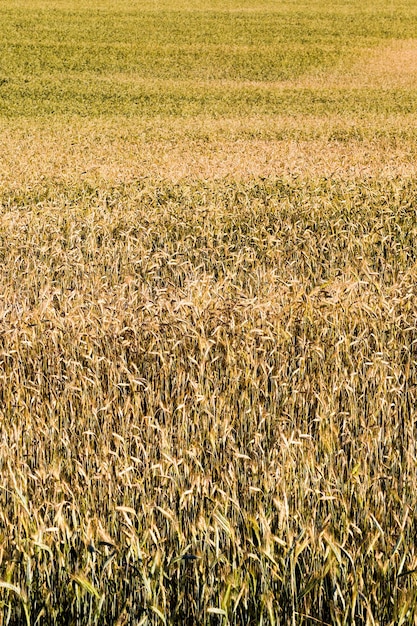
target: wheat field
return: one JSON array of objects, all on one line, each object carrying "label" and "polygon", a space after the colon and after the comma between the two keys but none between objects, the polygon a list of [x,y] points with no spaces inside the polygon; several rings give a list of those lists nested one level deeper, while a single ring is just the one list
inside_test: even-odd
[{"label": "wheat field", "polygon": [[416,554],[417,504],[417,206],[416,149],[417,8],[411,1],[359,3],[231,0],[223,2],[93,0],[3,0],[0,17],[0,626],[174,625],[183,626],[304,625],[408,625],[417,624]]}]

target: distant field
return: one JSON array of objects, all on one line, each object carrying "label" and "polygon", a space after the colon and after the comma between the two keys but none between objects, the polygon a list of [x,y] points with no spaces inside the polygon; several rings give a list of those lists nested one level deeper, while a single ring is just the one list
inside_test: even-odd
[{"label": "distant field", "polygon": [[191,116],[234,117],[284,115],[348,115],[409,114],[414,112],[417,91],[414,35],[417,23],[417,12],[409,7],[381,6],[361,11],[356,3],[347,4],[330,2],[301,6],[296,2],[280,4],[239,7],[196,10],[177,8],[174,3],[120,6],[103,3],[82,8],[85,4],[5,2],[2,6],[0,81],[0,104],[2,116],[12,118],[50,116],[137,116],[151,118],[157,116],[186,118]]},{"label": "distant field", "polygon": [[57,2],[20,2],[8,0],[1,5],[0,60],[0,172],[5,182],[13,171],[13,183],[28,179],[88,176],[92,172],[108,179],[153,175],[171,178],[251,175],[279,175],[283,173],[318,173],[367,174],[375,171],[414,173],[416,158],[417,45],[416,41],[417,9],[411,2],[401,3],[318,2],[204,3],[177,2],[113,3]]},{"label": "distant field", "polygon": [[410,2],[339,2],[163,1],[3,0],[0,10],[0,626],[133,624],[200,625],[413,625],[417,619],[416,573],[417,231],[417,4]]}]

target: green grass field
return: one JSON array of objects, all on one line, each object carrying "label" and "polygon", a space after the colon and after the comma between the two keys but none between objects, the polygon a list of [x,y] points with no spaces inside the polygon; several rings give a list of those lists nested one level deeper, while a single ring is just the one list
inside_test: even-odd
[{"label": "green grass field", "polygon": [[417,624],[416,570],[417,232],[417,5],[409,1],[284,2],[240,0],[157,1],[3,0],[0,14],[0,626],[59,625],[356,625],[403,626]]}]

